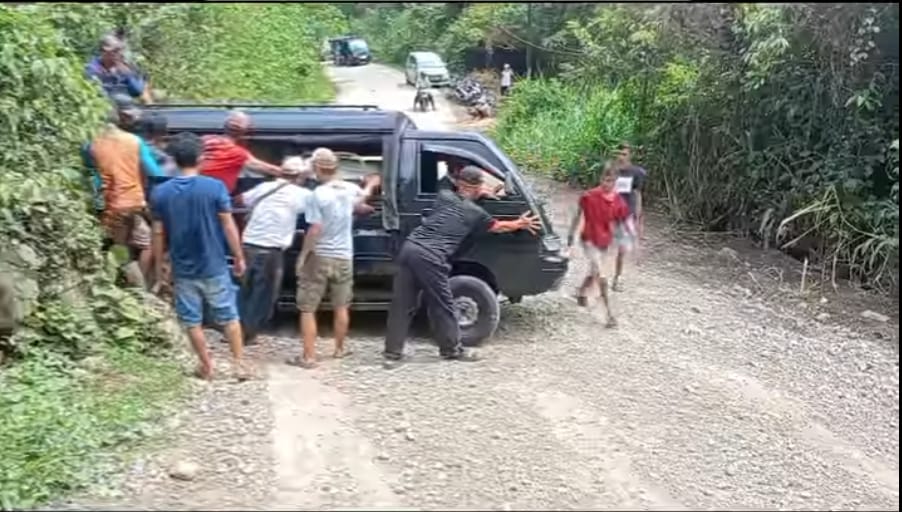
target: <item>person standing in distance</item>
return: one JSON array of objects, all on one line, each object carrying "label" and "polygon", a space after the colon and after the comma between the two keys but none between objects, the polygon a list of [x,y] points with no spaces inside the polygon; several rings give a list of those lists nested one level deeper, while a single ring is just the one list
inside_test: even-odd
[{"label": "person standing in distance", "polygon": [[460,171],[456,180],[456,191],[441,190],[430,214],[406,239],[396,259],[399,267],[393,283],[393,298],[388,315],[387,330],[383,355],[386,360],[386,368],[391,368],[401,361],[411,321],[418,307],[418,296],[422,293],[436,328],[434,335],[438,337],[441,357],[449,360],[466,361],[479,360],[474,353],[464,351],[461,344],[459,327],[452,303],[453,299],[449,285],[450,261],[468,237],[479,232],[501,233],[526,230],[535,235],[540,227],[538,217],[527,212],[516,220],[506,221],[495,220],[482,208],[474,202],[480,196],[483,183],[483,170],[468,165]]},{"label": "person standing in distance", "polygon": [[378,180],[370,180],[364,189],[340,179],[337,156],[328,148],[317,148],[311,158],[314,171],[320,184],[309,198],[305,212],[308,227],[302,250],[297,260],[298,291],[297,302],[300,313],[300,328],[303,338],[303,351],[301,356],[289,359],[287,363],[307,369],[316,367],[316,346],[317,332],[316,313],[325,293],[329,289],[334,318],[334,358],[342,358],[350,354],[345,348],[345,339],[350,321],[349,314],[353,288],[353,238],[352,227],[354,214],[378,185]]},{"label": "person standing in distance", "polygon": [[631,159],[632,153],[631,146],[625,142],[620,144],[617,156],[618,175],[614,187],[616,191],[626,203],[629,209],[632,222],[635,227],[635,234],[625,233],[624,239],[620,241],[616,258],[614,274],[611,289],[618,292],[623,291],[621,278],[624,264],[625,254],[634,247],[638,250],[638,245],[644,230],[644,218],[643,197],[642,193],[647,176],[647,171],[643,168],[632,163]]},{"label": "person standing in distance", "polygon": [[513,82],[513,71],[508,63],[505,63],[501,72],[500,91],[502,96],[508,96]]},{"label": "person standing in distance", "polygon": [[196,134],[180,133],[169,142],[168,150],[179,168],[179,175],[154,188],[151,197],[151,209],[153,217],[153,243],[158,283],[163,282],[163,256],[167,247],[170,255],[176,315],[187,331],[200,364],[195,376],[208,380],[213,377],[213,365],[208,349],[202,325],[205,303],[209,308],[214,322],[224,326],[225,335],[231,348],[233,368],[238,381],[249,379],[252,373],[244,365],[241,327],[237,308],[235,288],[230,275],[225,253],[226,241],[234,259],[233,273],[239,277],[245,272],[245,263],[237,227],[232,217],[231,201],[223,183],[216,179],[199,175],[199,166],[202,149],[201,139]]}]

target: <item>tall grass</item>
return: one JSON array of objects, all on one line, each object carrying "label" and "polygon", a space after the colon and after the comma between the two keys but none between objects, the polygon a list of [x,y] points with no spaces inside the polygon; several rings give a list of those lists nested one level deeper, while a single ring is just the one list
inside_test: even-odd
[{"label": "tall grass", "polygon": [[611,156],[619,143],[634,138],[637,120],[621,90],[596,89],[589,91],[583,91],[556,80],[527,80],[518,83],[502,109],[493,136],[518,164],[532,171],[575,184],[586,186],[597,182],[602,161]]}]

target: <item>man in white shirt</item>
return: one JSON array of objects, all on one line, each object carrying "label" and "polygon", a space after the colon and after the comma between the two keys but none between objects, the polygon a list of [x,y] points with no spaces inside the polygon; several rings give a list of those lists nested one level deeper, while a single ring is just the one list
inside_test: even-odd
[{"label": "man in white shirt", "polygon": [[306,220],[309,225],[302,250],[297,262],[298,289],[297,302],[300,313],[300,324],[303,340],[303,350],[300,356],[289,359],[289,364],[308,369],[316,366],[316,350],[317,328],[315,315],[328,289],[333,312],[333,333],[335,340],[333,357],[342,358],[350,353],[344,346],[350,318],[349,313],[353,290],[353,225],[354,213],[364,204],[379,184],[379,179],[369,180],[363,190],[355,184],[342,180],[339,173],[339,161],[335,154],[327,148],[317,148],[311,158],[315,174],[320,184],[309,199]]},{"label": "man in white shirt", "polygon": [[239,312],[246,345],[254,344],[256,336],[271,316],[281,287],[283,273],[284,251],[291,246],[295,235],[298,215],[304,212],[308,198],[313,192],[299,185],[310,175],[309,165],[300,157],[290,157],[283,162],[283,172],[285,177],[263,183],[241,195],[242,201],[248,209],[243,237],[243,247],[247,269],[243,277],[239,297]]}]

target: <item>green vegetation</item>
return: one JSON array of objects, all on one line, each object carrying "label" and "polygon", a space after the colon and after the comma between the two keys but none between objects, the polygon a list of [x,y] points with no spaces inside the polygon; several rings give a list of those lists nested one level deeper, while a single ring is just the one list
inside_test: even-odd
[{"label": "green vegetation", "polygon": [[183,389],[184,382],[173,358],[174,332],[165,312],[143,293],[115,286],[116,257],[101,250],[101,231],[93,213],[79,158],[79,148],[99,127],[108,105],[96,86],[85,79],[82,71],[100,35],[120,25],[130,28],[129,46],[138,64],[170,98],[305,102],[330,99],[333,90],[319,64],[318,49],[323,38],[346,29],[340,12],[330,5],[266,4],[212,5],[120,4],[23,4],[0,7],[0,123],[5,128],[0,142],[0,271],[15,283],[18,329],[11,336],[0,332],[0,506],[5,509],[28,507],[90,483],[102,453],[136,437]]},{"label": "green vegetation", "polygon": [[462,62],[465,48],[493,47],[525,49],[534,80],[521,80],[502,109],[495,135],[521,165],[581,184],[594,182],[599,160],[609,155],[620,138],[639,146],[638,160],[650,170],[651,199],[666,207],[672,219],[709,229],[739,231],[781,248],[799,244],[829,273],[845,274],[873,286],[896,290],[898,279],[899,9],[893,4],[804,4],[658,5],[536,4],[389,4],[348,7],[353,26],[370,40],[378,56],[395,61],[411,48],[441,51],[450,62]]}]

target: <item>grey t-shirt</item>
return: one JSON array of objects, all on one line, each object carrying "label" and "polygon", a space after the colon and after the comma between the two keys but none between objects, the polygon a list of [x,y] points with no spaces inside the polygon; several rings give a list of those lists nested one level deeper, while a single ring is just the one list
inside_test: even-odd
[{"label": "grey t-shirt", "polygon": [[338,180],[319,185],[309,197],[305,212],[307,224],[318,224],[322,225],[322,232],[313,251],[319,256],[349,260],[353,259],[353,237],[352,230],[354,205],[356,201],[363,197],[364,193],[360,187],[354,184]]},{"label": "grey t-shirt", "polygon": [[641,191],[643,187],[647,172],[641,167],[632,164],[620,170],[618,177],[615,183],[615,189],[621,196],[627,204],[632,215],[636,215],[637,197],[637,192]]}]

